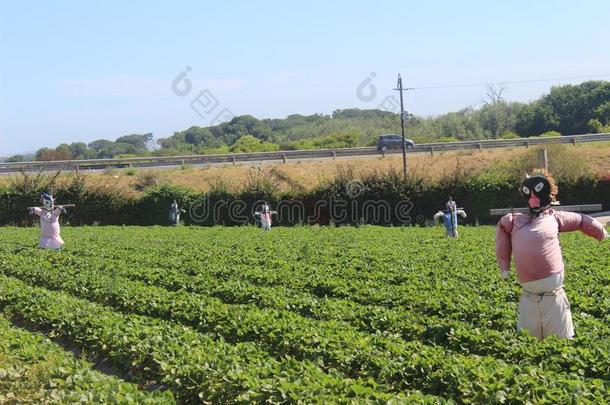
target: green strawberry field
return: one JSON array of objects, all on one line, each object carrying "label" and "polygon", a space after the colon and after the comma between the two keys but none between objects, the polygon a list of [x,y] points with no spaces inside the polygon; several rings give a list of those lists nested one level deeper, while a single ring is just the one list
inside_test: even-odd
[{"label": "green strawberry field", "polygon": [[107,227],[63,228],[62,235],[66,243],[62,252],[37,250],[37,228],[3,228],[0,234],[0,403],[347,403],[496,403],[597,404],[610,403],[610,243],[601,243],[577,233],[561,234],[566,274],[565,289],[570,300],[577,335],[572,341],[549,338],[543,341],[516,332],[516,313],[520,289],[513,272],[508,280],[501,279],[495,258],[493,227],[461,227],[459,240],[445,239],[442,228],[393,228],[367,226],[359,227],[309,227],[275,228],[269,233],[253,227]]}]

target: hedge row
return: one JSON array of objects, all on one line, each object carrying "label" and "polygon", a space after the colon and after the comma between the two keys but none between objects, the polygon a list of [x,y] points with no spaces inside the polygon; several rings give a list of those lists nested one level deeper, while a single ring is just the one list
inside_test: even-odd
[{"label": "hedge row", "polygon": [[[340,176],[307,193],[279,192],[264,185],[237,192],[224,188],[217,188],[207,193],[200,193],[190,189],[169,185],[163,185],[150,188],[139,197],[128,197],[112,190],[87,188],[82,181],[77,180],[66,186],[54,188],[58,202],[77,204],[64,218],[64,222],[74,225],[166,225],[168,221],[168,207],[174,199],[187,211],[182,217],[184,223],[190,225],[240,225],[256,223],[254,213],[265,200],[278,212],[274,223],[283,225],[314,224],[358,225],[363,223],[385,225],[406,225],[423,224],[439,210],[450,195],[467,211],[467,224],[490,224],[498,220],[489,216],[489,208],[524,206],[525,202],[518,192],[519,180],[481,175],[467,175],[438,182],[430,182],[420,179],[404,179],[396,173],[372,174],[362,179]],[[25,207],[38,204],[39,195],[48,188],[39,182],[27,184],[14,184],[0,188],[0,225],[33,225],[37,219],[27,215]],[[610,177],[589,176],[563,182],[559,180],[559,200],[564,204],[602,203],[604,210],[610,210]]]}]

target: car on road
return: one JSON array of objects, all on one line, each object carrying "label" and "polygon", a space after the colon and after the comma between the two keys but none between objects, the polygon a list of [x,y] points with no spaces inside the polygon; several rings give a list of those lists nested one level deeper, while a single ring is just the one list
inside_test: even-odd
[{"label": "car on road", "polygon": [[[389,149],[401,149],[402,142],[402,136],[395,134],[382,134],[378,139],[376,143],[377,150],[383,152]],[[404,142],[407,150],[414,149],[415,142],[409,139],[405,138]]]}]

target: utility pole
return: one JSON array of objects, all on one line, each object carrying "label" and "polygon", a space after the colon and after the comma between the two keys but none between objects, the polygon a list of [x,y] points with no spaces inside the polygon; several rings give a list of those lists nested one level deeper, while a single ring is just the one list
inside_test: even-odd
[{"label": "utility pole", "polygon": [[405,126],[405,121],[407,117],[407,113],[404,109],[403,96],[403,91],[409,90],[409,88],[403,88],[402,80],[400,74],[398,74],[398,79],[397,86],[394,90],[400,91],[401,122],[402,145],[403,163],[403,175],[406,180],[407,174],[407,158],[406,151]]}]

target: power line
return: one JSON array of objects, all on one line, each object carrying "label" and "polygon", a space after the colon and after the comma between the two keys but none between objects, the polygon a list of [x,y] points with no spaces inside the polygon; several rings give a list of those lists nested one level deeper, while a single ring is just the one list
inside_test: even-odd
[{"label": "power line", "polygon": [[460,84],[446,85],[441,85],[429,86],[415,87],[405,88],[405,90],[437,89],[453,88],[476,87],[491,85],[514,84],[534,83],[539,82],[545,82],[567,80],[572,80],[593,78],[606,77],[610,77],[610,74],[599,74],[597,75],[562,77],[557,78],[535,79],[515,80],[511,81],[492,82],[478,83]]}]

